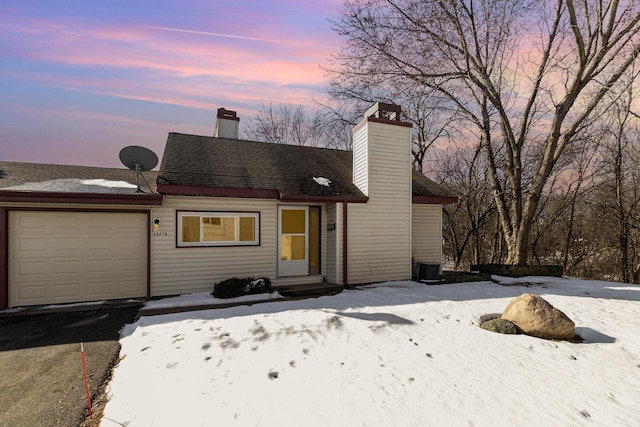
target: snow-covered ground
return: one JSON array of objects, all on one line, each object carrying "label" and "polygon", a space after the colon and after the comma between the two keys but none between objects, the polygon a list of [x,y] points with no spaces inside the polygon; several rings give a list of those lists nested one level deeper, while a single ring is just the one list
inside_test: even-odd
[{"label": "snow-covered ground", "polygon": [[[145,317],[122,330],[122,360],[116,368],[108,390],[110,397],[100,426],[508,426],[640,426],[640,286],[556,278],[530,277],[521,279],[496,278],[510,287],[486,282],[432,286],[410,282],[382,283],[328,297]],[[575,321],[577,333],[585,339],[585,343],[553,342],[522,335],[504,335],[479,329],[480,319],[502,311],[510,299],[526,292],[539,294]]]}]

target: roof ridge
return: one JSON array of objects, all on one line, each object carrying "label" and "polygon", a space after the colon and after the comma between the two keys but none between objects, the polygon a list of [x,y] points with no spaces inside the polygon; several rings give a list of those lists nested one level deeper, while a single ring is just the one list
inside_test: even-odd
[{"label": "roof ridge", "polygon": [[188,137],[193,137],[226,142],[233,143],[266,144],[272,146],[293,147],[297,147],[297,149],[311,149],[326,150],[350,153],[353,151],[351,150],[345,150],[337,148],[291,144],[276,143],[274,142],[243,139],[226,138],[204,135],[200,135],[178,132],[169,132],[169,135],[180,135]]},{"label": "roof ridge", "polygon": [[34,165],[52,167],[69,167],[89,169],[112,170],[121,171],[125,171],[130,169],[124,167],[120,168],[113,167],[93,166],[88,165],[66,164],[45,163],[33,162],[6,161],[5,161],[0,160],[0,165],[5,164],[10,165]]}]

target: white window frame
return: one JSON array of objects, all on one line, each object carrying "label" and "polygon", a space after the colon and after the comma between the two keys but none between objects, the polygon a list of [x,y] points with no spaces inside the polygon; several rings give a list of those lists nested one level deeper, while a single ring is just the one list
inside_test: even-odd
[{"label": "white window frame", "polygon": [[[177,247],[214,247],[237,246],[260,246],[260,212],[232,212],[210,211],[178,211],[176,220],[177,236]],[[234,218],[236,221],[235,240],[215,241],[202,241],[203,233],[202,218]],[[200,217],[200,242],[183,242],[182,218],[185,217]],[[240,241],[240,218],[248,218],[246,217],[254,218],[254,241]]]}]

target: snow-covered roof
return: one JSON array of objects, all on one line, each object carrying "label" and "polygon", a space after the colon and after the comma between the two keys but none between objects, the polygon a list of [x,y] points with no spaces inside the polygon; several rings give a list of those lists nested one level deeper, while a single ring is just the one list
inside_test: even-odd
[{"label": "snow-covered roof", "polygon": [[[135,171],[124,169],[66,165],[43,164],[16,162],[0,162],[0,191],[60,193],[113,194],[136,194],[137,188]],[[155,191],[155,183],[158,172],[151,171],[143,173],[151,189],[142,178],[140,179],[141,189],[145,193],[150,194]]]}]

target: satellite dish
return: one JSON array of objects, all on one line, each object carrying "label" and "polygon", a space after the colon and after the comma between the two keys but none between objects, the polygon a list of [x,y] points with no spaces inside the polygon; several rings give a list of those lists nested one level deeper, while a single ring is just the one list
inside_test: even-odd
[{"label": "satellite dish", "polygon": [[120,151],[119,156],[122,163],[128,168],[137,171],[148,171],[157,166],[158,158],[154,152],[146,148],[139,146],[127,146]]},{"label": "satellite dish", "polygon": [[[139,179],[141,172],[148,171],[154,168],[158,163],[158,157],[154,152],[144,147],[138,146],[127,146],[120,150],[119,157],[122,163],[128,168],[136,172],[136,176],[137,192],[142,192],[140,188]],[[150,187],[143,175],[143,179],[147,182],[147,186]]]}]

